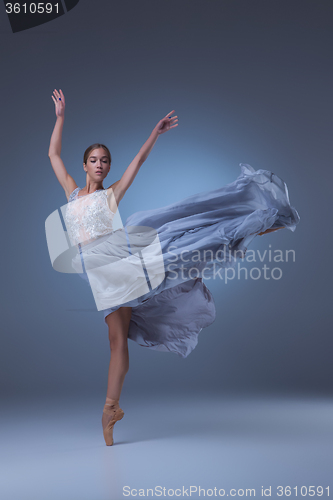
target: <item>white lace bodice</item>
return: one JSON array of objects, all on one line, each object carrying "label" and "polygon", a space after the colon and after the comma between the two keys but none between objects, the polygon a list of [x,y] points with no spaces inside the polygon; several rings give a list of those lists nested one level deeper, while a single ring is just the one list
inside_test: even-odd
[{"label": "white lace bodice", "polygon": [[64,215],[67,231],[72,244],[86,244],[104,235],[113,231],[113,219],[115,214],[110,210],[107,199],[107,190],[97,190],[92,194],[81,196],[77,196],[81,188],[77,187],[71,194],[68,201]]}]

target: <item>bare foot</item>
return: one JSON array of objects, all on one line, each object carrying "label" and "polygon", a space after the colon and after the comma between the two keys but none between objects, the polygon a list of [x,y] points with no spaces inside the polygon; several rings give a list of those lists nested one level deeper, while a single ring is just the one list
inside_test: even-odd
[{"label": "bare foot", "polygon": [[273,232],[280,229],[282,229],[285,227],[279,227],[281,228],[277,228],[271,229],[273,228],[268,229],[264,232],[259,233],[257,234],[261,236],[268,233]]}]

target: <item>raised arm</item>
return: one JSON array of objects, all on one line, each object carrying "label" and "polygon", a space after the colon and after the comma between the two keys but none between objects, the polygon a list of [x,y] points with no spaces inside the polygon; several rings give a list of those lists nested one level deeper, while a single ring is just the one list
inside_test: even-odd
[{"label": "raised arm", "polygon": [[57,117],[53,132],[51,137],[48,155],[55,174],[59,182],[65,191],[66,196],[68,200],[70,194],[77,186],[73,178],[68,173],[60,156],[61,152],[62,131],[64,122],[65,108],[65,97],[61,89],[60,93],[55,89],[52,96],[51,96],[55,104],[56,117]]},{"label": "raised arm", "polygon": [[141,148],[138,153],[129,165],[120,180],[113,184],[112,187],[118,205],[123,196],[134,180],[141,166],[147,158],[158,138],[161,134],[177,126],[178,119],[177,116],[171,116],[174,111],[173,110],[157,123],[150,135],[150,136]]}]

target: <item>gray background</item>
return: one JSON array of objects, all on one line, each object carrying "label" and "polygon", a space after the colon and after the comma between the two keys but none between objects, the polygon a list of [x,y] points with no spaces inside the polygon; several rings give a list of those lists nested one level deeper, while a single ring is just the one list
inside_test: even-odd
[{"label": "gray background", "polygon": [[96,141],[104,142],[110,149],[114,161],[105,187],[118,180],[159,119],[174,108],[179,118],[179,127],[161,136],[120,204],[123,223],[132,212],[164,206],[195,193],[212,189],[236,180],[241,162],[273,171],[287,182],[292,205],[297,209],[302,219],[295,232],[284,230],[254,240],[251,249],[295,249],[297,261],[283,264],[282,280],[234,280],[226,285],[220,280],[206,282],[214,296],[218,312],[215,323],[201,332],[197,348],[184,360],[171,353],[153,352],[130,342],[130,370],[124,384],[124,394],[212,391],[216,393],[325,394],[332,393],[332,320],[330,271],[332,247],[331,228],[332,145],[332,7],[330,1],[204,0],[135,1],[82,0],[71,12],[48,24],[12,35],[8,21],[1,9],[1,39],[2,271],[2,323],[0,373],[2,397],[105,393],[109,358],[108,337],[102,314],[94,311],[94,302],[90,290],[78,276],[57,273],[52,269],[47,249],[44,224],[48,215],[67,202],[52,170],[47,154],[55,119],[52,90],[62,88],[67,99],[62,154],[65,165],[80,187],[86,185],[82,166],[83,150]]}]

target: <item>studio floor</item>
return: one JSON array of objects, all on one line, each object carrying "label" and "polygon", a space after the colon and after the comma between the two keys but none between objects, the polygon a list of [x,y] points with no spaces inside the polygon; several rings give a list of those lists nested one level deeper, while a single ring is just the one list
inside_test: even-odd
[{"label": "studio floor", "polygon": [[101,424],[101,413],[104,402],[103,398],[59,398],[32,400],[8,401],[2,405],[1,414],[0,458],[1,466],[0,498],[4,500],[105,500],[140,497],[219,498],[223,496],[286,498],[318,496],[328,498],[333,492],[332,475],[333,453],[333,399],[296,397],[280,398],[205,396],[200,394],[184,397],[162,397],[158,394],[149,397],[122,397],[121,405],[125,412],[124,419],[116,424],[114,432],[115,446],[105,447]]}]

